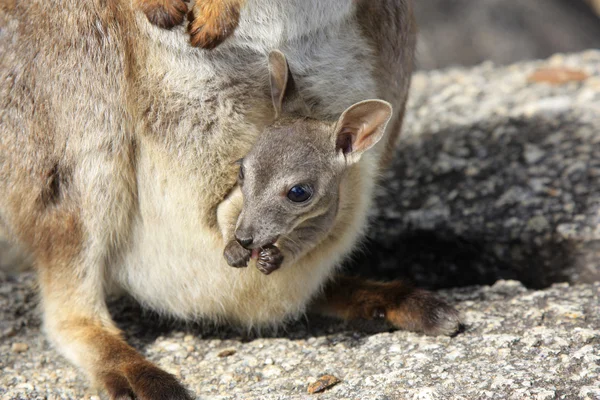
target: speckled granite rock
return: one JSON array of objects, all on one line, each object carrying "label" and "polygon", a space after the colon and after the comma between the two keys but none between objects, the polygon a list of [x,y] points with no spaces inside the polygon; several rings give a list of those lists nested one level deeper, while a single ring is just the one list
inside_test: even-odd
[{"label": "speckled granite rock", "polygon": [[[466,330],[454,338],[425,336],[403,332],[368,333],[342,323],[314,318],[296,323],[284,331],[261,338],[251,338],[226,329],[193,326],[161,325],[154,316],[143,313],[129,301],[122,301],[112,309],[132,344],[150,359],[177,376],[201,399],[481,399],[600,399],[600,284],[571,286],[562,283],[542,291],[529,291],[516,281],[500,281],[492,286],[455,289],[442,293],[462,311],[466,322]],[[43,338],[35,308],[33,281],[30,274],[22,274],[15,280],[0,279],[0,399],[62,399],[89,398],[97,395],[75,368],[55,353]],[[307,386],[325,372],[338,377],[342,382],[320,395],[307,395]]]},{"label": "speckled granite rock", "polygon": [[[599,277],[600,165],[600,51],[587,53],[497,69],[488,64],[471,70],[451,70],[416,74],[405,134],[386,185],[380,191],[370,246],[358,269],[381,277],[407,274],[426,286],[464,286],[471,283],[494,283],[497,277],[519,278],[531,286],[543,286],[558,280],[584,281]],[[179,377],[200,399],[481,399],[600,399],[600,283],[573,285],[559,284],[543,290],[528,290],[517,281],[499,281],[491,286],[470,286],[441,292],[463,312],[467,329],[455,337],[430,337],[404,332],[392,332],[316,318],[299,321],[278,333],[256,338],[223,328],[170,324],[141,309],[129,300],[118,300],[111,309],[130,342],[147,357]],[[0,399],[72,399],[98,396],[79,372],[53,350],[41,334],[32,275],[25,273],[12,278],[0,274]],[[591,76],[582,83],[569,83],[558,86],[527,82],[527,77],[538,67],[550,64],[582,69]],[[323,374],[335,375],[341,382],[321,395],[307,395],[307,386]]]},{"label": "speckled granite rock", "polygon": [[[375,216],[366,253],[358,258],[358,271],[388,277],[407,275],[421,285],[433,287],[448,287],[475,284],[490,284],[501,278],[519,280],[531,287],[544,287],[556,281],[589,282],[600,280],[600,50],[574,55],[557,55],[546,61],[530,62],[499,68],[486,64],[469,70],[455,69],[416,74],[403,136],[390,171],[385,175],[374,212]],[[532,73],[541,67],[568,68],[583,72],[590,77],[581,82],[569,82],[558,85],[527,81]]]}]

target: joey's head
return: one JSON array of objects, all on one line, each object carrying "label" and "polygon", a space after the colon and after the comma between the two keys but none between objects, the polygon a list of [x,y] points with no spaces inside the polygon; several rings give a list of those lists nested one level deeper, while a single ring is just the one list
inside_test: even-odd
[{"label": "joey's head", "polygon": [[291,257],[298,256],[312,248],[322,240],[333,227],[340,204],[340,187],[348,170],[360,160],[361,156],[381,139],[392,112],[391,106],[386,102],[379,100],[367,100],[353,105],[343,112],[337,121],[327,121],[310,118],[297,90],[284,55],[277,50],[269,55],[269,67],[272,99],[276,115],[275,121],[263,131],[250,151],[240,162],[239,181],[243,196],[243,208],[237,222],[235,237],[245,248],[256,249],[274,244]]}]

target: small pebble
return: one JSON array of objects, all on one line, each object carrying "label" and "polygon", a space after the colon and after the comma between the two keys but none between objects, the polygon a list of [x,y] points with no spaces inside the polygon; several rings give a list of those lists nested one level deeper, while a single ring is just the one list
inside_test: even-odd
[{"label": "small pebble", "polygon": [[528,77],[528,82],[541,83],[546,83],[554,85],[559,85],[571,82],[577,82],[585,80],[590,76],[582,70],[565,68],[566,67],[554,67],[552,68],[541,68],[537,70]]},{"label": "small pebble", "polygon": [[13,343],[11,349],[12,351],[16,353],[20,353],[24,352],[28,350],[28,345],[25,343]]},{"label": "small pebble", "polygon": [[235,349],[224,349],[217,354],[218,357],[223,358],[233,355],[237,352],[236,351]]},{"label": "small pebble", "polygon": [[332,387],[341,382],[338,378],[332,375],[323,375],[314,382],[309,385],[307,390],[309,394],[313,394],[322,392]]},{"label": "small pebble", "polygon": [[184,336],[184,342],[190,342],[194,340],[194,336],[189,334]]}]

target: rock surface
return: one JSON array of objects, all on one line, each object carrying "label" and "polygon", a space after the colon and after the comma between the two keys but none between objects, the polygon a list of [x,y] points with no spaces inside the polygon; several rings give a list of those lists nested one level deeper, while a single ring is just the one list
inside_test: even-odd
[{"label": "rock surface", "polygon": [[[454,337],[431,337],[405,332],[367,332],[339,322],[314,318],[291,325],[286,331],[260,338],[251,338],[226,329],[193,326],[161,325],[154,316],[144,313],[131,302],[123,301],[113,307],[116,318],[132,344],[151,360],[179,377],[200,399],[442,399],[600,399],[600,283],[572,286],[560,284],[542,291],[527,290],[517,281],[500,281],[491,286],[454,289],[441,293],[463,312],[466,330]],[[25,399],[44,398],[61,399],[90,398],[96,395],[79,372],[53,350],[43,338],[35,308],[33,281],[30,274],[23,274],[14,279],[2,278],[0,297],[0,397],[4,399]],[[307,395],[308,386],[324,373],[340,378],[340,383],[318,395]]]},{"label": "rock surface", "polygon": [[[489,63],[469,70],[455,69],[416,74],[404,131],[392,167],[384,176],[380,187],[365,253],[357,257],[355,271],[387,277],[408,276],[421,285],[438,288],[493,283],[499,279],[516,279],[531,287],[541,288],[558,281],[589,282],[600,280],[600,51],[590,51],[576,55],[557,55],[545,61],[531,62],[498,68]],[[574,81],[562,81],[561,76],[573,77]],[[532,74],[542,68],[547,71],[543,74]]]},{"label": "rock surface", "polygon": [[[514,278],[540,288],[558,280],[589,281],[600,278],[600,52],[594,51],[502,68],[486,64],[470,70],[456,69],[416,74],[404,136],[386,183],[380,190],[368,250],[355,269],[384,278],[405,274],[428,287],[463,286],[440,292],[464,314],[465,331],[452,338],[371,329],[313,317],[298,322],[279,332],[256,338],[223,328],[170,324],[143,310],[127,299],[115,303],[111,309],[131,344],[160,366],[178,376],[199,398],[214,399],[401,399],[600,399],[600,283],[554,285],[542,290],[528,290],[519,282],[496,278]],[[32,274],[26,273],[0,277],[0,399],[58,399],[87,398],[98,396],[79,372],[53,350],[41,333]],[[549,66],[574,68],[588,75],[586,80],[555,85],[527,80],[536,69]],[[308,395],[308,385],[326,373],[342,381],[321,394]],[[491,286],[465,286],[490,282]]]}]

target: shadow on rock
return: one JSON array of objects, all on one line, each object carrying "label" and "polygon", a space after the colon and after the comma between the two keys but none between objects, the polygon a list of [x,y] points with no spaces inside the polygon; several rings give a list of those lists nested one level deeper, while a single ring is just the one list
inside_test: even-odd
[{"label": "shadow on rock", "polygon": [[277,329],[250,330],[238,329],[230,325],[224,324],[220,325],[205,321],[186,322],[176,319],[169,319],[143,307],[132,298],[126,296],[117,298],[110,302],[109,307],[116,323],[123,331],[129,343],[140,350],[155,342],[160,336],[173,336],[180,332],[204,339],[216,339],[226,341],[231,340],[245,342],[250,342],[258,338],[285,338],[293,340],[304,339],[314,337],[323,337],[336,343],[343,342],[350,346],[354,344],[358,345],[363,338],[378,333],[397,330],[383,322],[373,321],[343,321],[336,319],[312,315],[292,321]]},{"label": "shadow on rock", "polygon": [[363,252],[356,255],[349,265],[349,271],[372,277],[388,279],[406,277],[423,287],[440,288],[492,283],[499,279],[517,279],[530,287],[541,288],[560,281],[590,282],[600,279],[600,141],[592,126],[581,121],[583,116],[564,113],[524,118],[495,119],[472,126],[457,126],[411,138],[400,145],[393,164],[385,176],[377,197],[374,217]]}]

